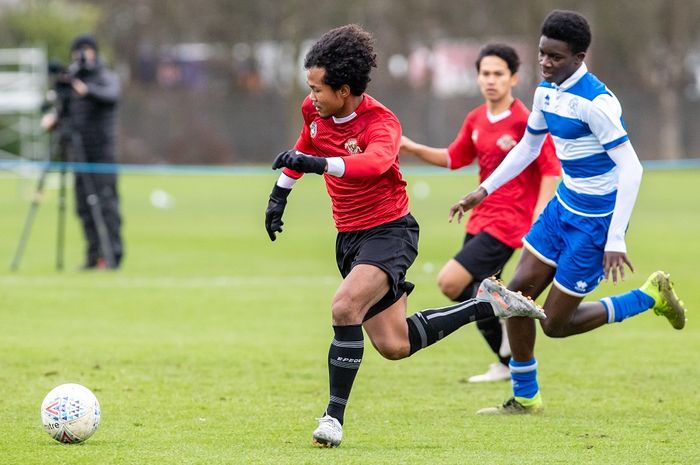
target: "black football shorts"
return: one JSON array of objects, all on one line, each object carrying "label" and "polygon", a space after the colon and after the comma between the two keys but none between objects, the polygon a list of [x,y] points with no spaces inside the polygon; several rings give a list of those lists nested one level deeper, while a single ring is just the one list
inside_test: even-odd
[{"label": "black football shorts", "polygon": [[453,258],[464,267],[473,277],[475,281],[481,281],[486,278],[492,276],[497,276],[499,279],[503,269],[515,250],[506,245],[494,237],[483,231],[475,235],[466,234],[462,248]]},{"label": "black football shorts", "polygon": [[410,294],[414,288],[413,284],[405,280],[407,270],[416,259],[418,252],[419,226],[415,219],[410,213],[398,219],[366,230],[339,233],[336,242],[336,259],[338,268],[343,278],[349,274],[353,267],[359,264],[371,264],[381,269],[388,275],[390,288],[386,295],[370,308],[365,316],[364,321],[369,319],[392,305],[400,299],[404,293]]}]

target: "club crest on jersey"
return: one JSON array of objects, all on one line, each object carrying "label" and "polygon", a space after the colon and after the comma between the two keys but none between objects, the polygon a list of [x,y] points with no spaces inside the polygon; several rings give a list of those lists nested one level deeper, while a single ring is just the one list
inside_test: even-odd
[{"label": "club crest on jersey", "polygon": [[478,130],[474,129],[471,135],[471,138],[473,143],[476,143],[478,138]]},{"label": "club crest on jersey", "polygon": [[499,148],[504,151],[510,151],[518,142],[509,134],[504,134],[499,137],[496,143]]},{"label": "club crest on jersey", "polygon": [[576,98],[572,98],[569,103],[568,108],[569,106],[569,112],[572,116],[576,116],[578,113],[579,100]]},{"label": "club crest on jersey", "polygon": [[362,152],[361,148],[359,147],[357,139],[353,138],[351,138],[346,141],[344,145],[345,149],[347,150],[349,154],[353,155],[354,154],[358,154]]},{"label": "club crest on jersey", "polygon": [[316,121],[313,121],[310,125],[310,134],[313,139],[316,136],[317,132],[317,125]]}]

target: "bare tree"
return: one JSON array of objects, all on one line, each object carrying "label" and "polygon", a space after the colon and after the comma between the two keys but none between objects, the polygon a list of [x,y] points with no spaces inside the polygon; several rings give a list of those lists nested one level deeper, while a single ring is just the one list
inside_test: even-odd
[{"label": "bare tree", "polygon": [[597,6],[596,22],[598,26],[600,39],[595,51],[613,69],[625,74],[627,83],[632,86],[639,85],[652,93],[657,101],[647,110],[658,126],[658,158],[674,159],[686,156],[683,141],[683,94],[688,78],[685,66],[686,59],[693,45],[697,45],[700,31],[697,25],[700,20],[700,2],[689,0],[644,0],[633,3],[621,2],[599,2]]},{"label": "bare tree", "polygon": [[[159,50],[164,46],[185,42],[210,42],[232,46],[238,42],[287,41],[295,45],[297,53],[303,40],[314,38],[333,27],[352,22],[360,23],[375,34],[380,55],[380,68],[393,53],[408,53],[413,43],[431,44],[442,39],[508,40],[512,38],[531,43],[534,53],[542,20],[554,8],[572,9],[581,12],[590,20],[594,38],[591,52],[592,70],[623,97],[626,118],[645,157],[679,158],[685,156],[684,135],[690,140],[693,109],[683,105],[687,77],[683,68],[687,57],[700,43],[700,0],[529,0],[525,2],[513,0],[358,0],[351,2],[344,0],[207,0],[203,2],[174,2],[166,0],[92,0],[89,4],[101,8],[100,36],[109,40],[119,60],[138,70],[139,55],[146,49]],[[280,131],[292,140],[297,129],[298,107],[304,91],[296,86],[292,93],[284,96],[288,108],[280,110],[288,115],[290,128]],[[373,89],[397,86],[381,70],[374,75]],[[440,116],[451,102],[438,102],[436,126],[441,126]],[[535,53],[521,58],[531,67],[537,58]],[[391,90],[398,94],[409,91],[399,87]],[[84,5],[84,0],[64,0]],[[421,101],[432,102],[427,93]]]}]

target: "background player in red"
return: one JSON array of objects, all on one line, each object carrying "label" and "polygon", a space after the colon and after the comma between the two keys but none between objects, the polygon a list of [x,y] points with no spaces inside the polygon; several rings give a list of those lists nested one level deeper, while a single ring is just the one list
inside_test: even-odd
[{"label": "background player in red", "polygon": [[505,317],[516,316],[545,317],[534,302],[507,290],[494,280],[485,279],[476,298],[450,307],[429,309],[406,318],[407,297],[414,285],[405,280],[406,272],[417,256],[419,226],[409,211],[405,183],[399,168],[400,123],[392,112],[365,92],[371,69],[377,65],[371,35],[354,24],[329,31],[314,44],[305,59],[306,77],[311,94],[302,103],[303,127],[294,149],[278,154],[272,169],[284,168],[271,193],[266,213],[265,226],[272,241],[282,229],[282,214],[293,185],[305,173],[316,173],[324,176],[338,234],[336,242],[336,261],[343,280],[333,298],[331,306],[334,335],[328,355],[330,393],[328,405],[312,437],[316,445],[331,447],[341,444],[343,432],[344,412],[364,351],[363,327],[377,350],[385,357],[392,360],[404,358],[436,342],[468,323],[497,315]]},{"label": "background player in red", "polygon": [[[466,226],[466,234],[461,251],[446,263],[438,275],[438,287],[449,298],[457,302],[465,301],[475,296],[481,281],[490,276],[498,276],[515,250],[522,247],[522,239],[554,193],[561,168],[552,141],[548,137],[536,162],[514,179],[474,209]],[[453,169],[461,168],[477,160],[481,182],[487,178],[523,136],[529,112],[521,101],[513,97],[512,90],[518,81],[519,56],[512,47],[502,44],[488,44],[482,48],[476,61],[477,81],[485,102],[467,115],[457,137],[448,148],[435,148],[420,144],[404,136],[401,143],[401,152],[415,155],[428,163]],[[510,380],[509,360],[510,350],[506,332],[499,317],[477,321],[477,327],[500,361],[491,364],[487,372],[469,378],[469,382]]]}]

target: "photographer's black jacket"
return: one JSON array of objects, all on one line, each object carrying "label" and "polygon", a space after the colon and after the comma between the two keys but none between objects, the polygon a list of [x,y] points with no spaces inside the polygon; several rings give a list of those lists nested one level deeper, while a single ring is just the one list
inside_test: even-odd
[{"label": "photographer's black jacket", "polygon": [[121,93],[120,85],[117,75],[98,61],[94,69],[84,69],[79,71],[76,76],[88,86],[88,94],[84,97],[79,97],[74,92],[70,104],[70,116],[73,129],[81,134],[85,157],[87,162],[97,162],[112,163],[116,162],[116,106]]}]

